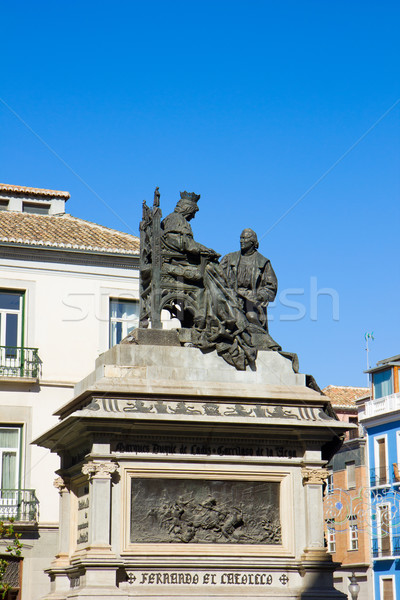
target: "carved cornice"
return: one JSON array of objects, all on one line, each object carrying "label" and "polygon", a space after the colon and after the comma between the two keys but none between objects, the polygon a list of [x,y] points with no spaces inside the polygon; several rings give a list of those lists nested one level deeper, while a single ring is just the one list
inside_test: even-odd
[{"label": "carved cornice", "polygon": [[89,475],[90,478],[101,479],[109,479],[114,472],[120,467],[116,462],[107,461],[101,462],[90,461],[82,466],[82,473],[85,475]]},{"label": "carved cornice", "polygon": [[328,477],[330,473],[327,469],[317,468],[310,468],[304,467],[306,468],[302,468],[301,472],[303,483],[303,485],[312,484],[322,485]]}]

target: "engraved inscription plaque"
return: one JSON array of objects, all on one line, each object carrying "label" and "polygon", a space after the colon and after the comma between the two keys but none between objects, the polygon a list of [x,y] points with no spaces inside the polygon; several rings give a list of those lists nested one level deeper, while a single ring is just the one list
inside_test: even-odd
[{"label": "engraved inscription plaque", "polygon": [[77,509],[78,513],[77,518],[77,537],[76,542],[78,546],[82,544],[87,544],[89,537],[89,488],[87,484],[79,487],[77,491],[77,495],[78,501]]},{"label": "engraved inscription plaque", "polygon": [[282,539],[279,509],[280,484],[276,482],[223,480],[131,478],[131,512],[130,535],[131,543],[206,543],[239,544],[280,544]]}]

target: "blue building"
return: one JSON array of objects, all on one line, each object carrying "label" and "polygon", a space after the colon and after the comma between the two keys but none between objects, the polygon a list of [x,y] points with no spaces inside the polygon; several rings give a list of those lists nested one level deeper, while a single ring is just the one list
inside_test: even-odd
[{"label": "blue building", "polygon": [[370,478],[370,517],[369,524],[371,536],[374,580],[374,600],[400,600],[400,395],[399,391],[400,355],[378,362],[376,367],[368,371],[371,377],[372,398],[364,404],[364,410],[359,417],[360,423],[364,426],[367,436],[367,449]]}]

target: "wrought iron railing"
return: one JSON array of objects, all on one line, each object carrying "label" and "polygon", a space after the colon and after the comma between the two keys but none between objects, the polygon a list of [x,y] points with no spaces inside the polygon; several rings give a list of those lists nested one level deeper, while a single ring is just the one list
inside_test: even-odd
[{"label": "wrought iron railing", "polygon": [[0,346],[0,377],[17,377],[38,378],[40,375],[40,361],[37,348],[32,348],[5,346]]},{"label": "wrought iron railing", "polygon": [[0,520],[6,521],[12,518],[16,521],[37,521],[39,512],[39,502],[33,489],[4,489],[0,491]]},{"label": "wrought iron railing", "polygon": [[400,555],[400,536],[393,536],[392,539],[392,552],[394,556]]},{"label": "wrought iron railing", "polygon": [[379,468],[370,469],[370,483],[371,487],[374,487],[389,484],[389,469],[386,467],[377,467]]},{"label": "wrought iron railing", "polygon": [[372,540],[372,554],[373,558],[383,558],[391,556],[400,556],[400,536],[394,536],[390,537],[389,535],[378,538]]}]

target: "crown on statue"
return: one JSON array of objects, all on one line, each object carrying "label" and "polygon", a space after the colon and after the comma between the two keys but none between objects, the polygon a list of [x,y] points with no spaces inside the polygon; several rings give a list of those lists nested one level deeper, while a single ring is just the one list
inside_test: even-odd
[{"label": "crown on statue", "polygon": [[181,200],[187,200],[192,202],[195,203],[200,199],[200,195],[194,194],[196,193],[191,192],[183,191],[185,192],[180,192],[180,196]]}]

